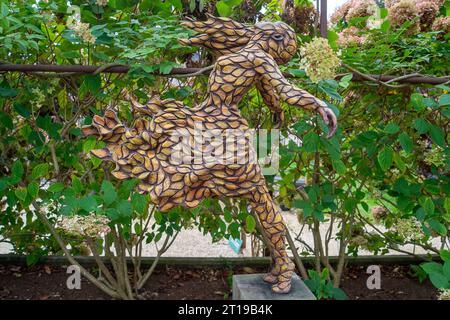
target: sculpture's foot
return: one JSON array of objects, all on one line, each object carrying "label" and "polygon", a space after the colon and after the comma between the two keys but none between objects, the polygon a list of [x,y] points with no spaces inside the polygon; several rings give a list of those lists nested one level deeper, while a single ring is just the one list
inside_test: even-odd
[{"label": "sculpture's foot", "polygon": [[285,282],[281,282],[272,285],[272,292],[279,294],[286,294],[290,292],[291,288],[291,280]]},{"label": "sculpture's foot", "polygon": [[280,294],[285,294],[290,292],[291,288],[291,280],[295,269],[295,265],[289,260],[290,261],[286,261],[286,264],[281,265],[281,271],[277,277],[276,276],[276,281],[272,286],[272,292]]},{"label": "sculpture's foot", "polygon": [[276,284],[278,281],[278,276],[272,273],[272,272],[267,274],[262,277],[263,281],[264,281],[270,284]]}]

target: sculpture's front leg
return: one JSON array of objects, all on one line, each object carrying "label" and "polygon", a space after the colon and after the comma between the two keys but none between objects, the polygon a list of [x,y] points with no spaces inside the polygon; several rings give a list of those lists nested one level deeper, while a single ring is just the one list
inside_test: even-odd
[{"label": "sculpture's front leg", "polygon": [[249,196],[251,205],[257,214],[266,237],[269,242],[270,249],[274,265],[272,271],[264,277],[264,281],[268,282],[272,284],[272,291],[276,293],[289,293],[291,288],[291,279],[294,273],[295,266],[288,255],[285,246],[285,236],[286,228],[280,210],[275,204],[268,191],[266,186],[260,186]]}]

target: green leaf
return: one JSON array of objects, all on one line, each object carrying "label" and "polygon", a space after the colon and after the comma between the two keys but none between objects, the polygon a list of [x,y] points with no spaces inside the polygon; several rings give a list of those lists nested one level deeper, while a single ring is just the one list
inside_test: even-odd
[{"label": "green leaf", "polygon": [[227,208],[225,208],[224,211],[224,220],[228,223],[230,223],[231,222],[233,217],[232,218],[232,214],[231,211]]},{"label": "green leaf", "polygon": [[400,134],[398,138],[399,141],[401,146],[405,152],[410,153],[413,151],[413,142],[412,140],[406,132],[404,132]]},{"label": "green leaf", "polygon": [[5,98],[10,97],[14,97],[18,95],[19,91],[17,89],[4,87],[0,87],[0,96]]},{"label": "green leaf", "polygon": [[246,220],[246,228],[249,233],[251,233],[255,230],[256,224],[256,222],[253,216],[251,215],[247,215]]},{"label": "green leaf", "polygon": [[15,161],[12,167],[12,176],[19,179],[22,178],[23,172],[24,174],[24,169],[21,161],[17,160],[18,161]]},{"label": "green leaf", "polygon": [[337,300],[347,300],[348,298],[346,294],[343,290],[339,288],[334,288],[333,286],[331,293],[333,298]]},{"label": "green leaf", "polygon": [[437,288],[444,289],[448,289],[449,287],[449,281],[446,276],[441,273],[435,272],[433,272],[429,274],[429,276],[430,280],[435,287]]},{"label": "green leaf", "polygon": [[443,267],[443,273],[445,277],[446,277],[449,282],[450,280],[450,261],[445,261]]},{"label": "green leaf", "polygon": [[56,193],[62,191],[64,188],[64,184],[60,182],[56,182],[52,184],[51,184],[47,190],[48,191],[54,193]]},{"label": "green leaf", "polygon": [[400,129],[400,128],[397,124],[393,123],[389,123],[384,129],[384,133],[385,132],[389,134],[393,134],[397,133]]},{"label": "green leaf", "polygon": [[134,228],[136,235],[139,235],[137,236],[141,235],[142,231],[142,227],[140,223],[136,223],[134,226]]},{"label": "green leaf", "polygon": [[96,199],[92,196],[88,196],[86,197],[81,199],[79,202],[80,207],[84,210],[88,212],[94,212],[97,208],[98,207]]},{"label": "green leaf", "polygon": [[313,152],[317,151],[319,146],[320,140],[319,136],[314,132],[309,132],[311,133],[306,134],[303,139],[303,144],[302,146],[306,152]]},{"label": "green leaf", "polygon": [[349,74],[348,74],[341,78],[339,82],[339,86],[343,88],[347,88],[350,84],[350,82],[352,79],[353,78],[353,74],[351,73]]},{"label": "green leaf", "polygon": [[424,98],[422,94],[418,93],[413,93],[411,96],[411,103],[417,111],[418,110],[423,110],[424,108]]},{"label": "green leaf", "polygon": [[435,206],[433,201],[431,198],[427,197],[425,200],[421,201],[421,205],[425,211],[428,215],[433,215],[435,210]]},{"label": "green leaf", "polygon": [[81,97],[83,97],[89,92],[94,96],[98,94],[101,88],[101,79],[100,75],[87,75],[83,77],[83,82],[81,86],[80,85],[79,93]]},{"label": "green leaf", "polygon": [[314,210],[314,209],[309,201],[305,200],[295,200],[293,203],[294,207],[296,208],[303,209],[303,211],[304,217],[308,217],[311,216]]},{"label": "green leaf", "polygon": [[431,138],[433,141],[433,142],[442,147],[445,147],[446,142],[445,140],[444,133],[443,129],[434,125],[430,125],[429,127],[429,131]]},{"label": "green leaf", "polygon": [[377,159],[380,166],[383,171],[386,171],[391,167],[393,159],[393,151],[391,147],[384,147],[378,155]]},{"label": "green leaf", "polygon": [[400,171],[400,172],[404,173],[406,169],[406,166],[402,159],[398,153],[394,153],[393,159],[397,167]]},{"label": "green leaf", "polygon": [[105,204],[108,206],[113,203],[116,199],[117,197],[117,193],[114,187],[110,181],[108,181],[104,180],[101,187],[102,194],[102,198]]},{"label": "green leaf", "polygon": [[428,132],[429,128],[429,124],[426,120],[419,118],[417,120],[416,118],[413,124],[413,127],[416,129],[419,134],[423,134],[427,132]]},{"label": "green leaf", "polygon": [[[338,47],[336,43],[339,38],[339,35],[334,31],[330,29],[327,33],[327,37],[329,44],[331,47],[331,48],[335,49]],[[344,79],[341,79],[340,86],[342,82],[342,87],[347,88],[349,84],[349,79],[348,81],[341,81]]]},{"label": "green leaf", "polygon": [[343,161],[339,160],[332,160],[332,165],[335,171],[339,174],[344,174],[346,171],[346,167]]},{"label": "green leaf", "polygon": [[29,118],[31,114],[30,110],[21,104],[17,103],[14,103],[14,108],[17,112],[17,113],[25,118]]},{"label": "green leaf", "polygon": [[231,7],[227,5],[225,1],[220,1],[216,3],[216,8],[220,16],[225,17],[227,17],[231,15],[232,11]]},{"label": "green leaf", "polygon": [[154,215],[155,220],[157,224],[161,224],[163,220],[163,217],[161,212],[160,211],[156,211]]},{"label": "green leaf", "polygon": [[30,178],[32,179],[36,179],[44,176],[47,175],[49,169],[49,165],[46,163],[42,164],[39,164],[34,167],[31,174]]},{"label": "green leaf", "polygon": [[447,228],[441,223],[433,219],[430,219],[428,222],[431,228],[435,231],[442,236],[446,236],[447,234]]},{"label": "green leaf", "polygon": [[163,74],[169,74],[172,70],[174,66],[174,63],[170,62],[163,62],[158,65],[160,73]]},{"label": "green leaf", "polygon": [[73,175],[72,176],[72,186],[73,190],[77,193],[81,193],[83,190],[84,189],[82,184],[80,180],[77,176]]},{"label": "green leaf", "polygon": [[35,199],[37,197],[39,190],[39,184],[36,182],[34,181],[30,183],[27,188],[28,194],[32,197],[30,198]]},{"label": "green leaf", "polygon": [[85,153],[89,153],[91,150],[95,149],[97,142],[95,138],[96,137],[90,137],[84,141],[83,146],[83,150]]},{"label": "green leaf", "polygon": [[420,265],[423,270],[428,274],[433,273],[442,273],[442,265],[436,262],[427,262]]},{"label": "green leaf", "polygon": [[389,30],[391,25],[389,20],[386,19],[381,25],[380,29],[382,30],[380,31],[387,32]]},{"label": "green leaf", "polygon": [[446,262],[450,262],[450,251],[448,250],[443,249],[441,250],[440,251],[440,257]]},{"label": "green leaf", "polygon": [[131,200],[133,208],[135,211],[141,214],[145,213],[148,207],[148,203],[147,199],[144,195],[136,193],[134,195],[133,193]]},{"label": "green leaf", "polygon": [[183,6],[181,0],[169,0],[169,1],[174,7],[175,8],[179,10],[182,10],[183,8]]},{"label": "green leaf", "polygon": [[10,115],[4,112],[0,112],[0,124],[2,124],[5,128],[12,129],[14,128],[14,124],[12,119]]},{"label": "green leaf", "polygon": [[439,106],[445,106],[450,105],[450,94],[445,94],[441,96],[439,100]]},{"label": "green leaf", "polygon": [[23,187],[18,187],[20,188],[15,189],[15,194],[17,198],[23,201],[25,201],[27,194],[27,189]]},{"label": "green leaf", "polygon": [[122,217],[130,217],[132,214],[132,207],[131,203],[127,200],[122,200],[118,203],[117,208],[117,209]]}]

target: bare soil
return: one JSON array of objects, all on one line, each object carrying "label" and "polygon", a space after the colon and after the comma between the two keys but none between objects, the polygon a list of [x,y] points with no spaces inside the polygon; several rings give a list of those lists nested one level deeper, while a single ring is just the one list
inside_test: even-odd
[{"label": "bare soil", "polygon": [[[266,270],[247,268],[189,268],[161,266],[155,272],[142,290],[142,296],[147,299],[173,300],[190,299],[207,299],[216,300],[229,299],[231,295],[231,278],[233,274],[262,272]],[[0,299],[65,300],[102,300],[110,298],[83,278],[81,285],[81,290],[69,290],[66,285],[68,275],[65,267],[36,266],[30,267],[24,267],[5,265],[0,265]],[[437,290],[427,281],[420,283],[417,278],[413,277],[408,266],[381,266],[381,290],[369,290],[366,285],[368,275],[365,266],[350,266],[346,271],[343,278],[342,287],[350,299],[359,300],[379,299],[390,300],[436,300]]]}]

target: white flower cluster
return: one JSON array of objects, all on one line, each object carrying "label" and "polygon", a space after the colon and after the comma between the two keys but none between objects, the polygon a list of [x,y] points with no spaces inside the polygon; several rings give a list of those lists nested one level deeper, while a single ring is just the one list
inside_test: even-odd
[{"label": "white flower cluster", "polygon": [[362,235],[358,235],[356,236],[351,238],[349,242],[350,245],[357,246],[364,248],[366,248],[366,247],[368,243],[368,239],[367,239]]},{"label": "white flower cluster", "polygon": [[300,50],[302,57],[300,65],[305,71],[310,78],[312,82],[317,83],[322,80],[333,79],[336,75],[336,71],[340,64],[340,60],[330,46],[326,38],[315,38],[310,42],[305,44]]},{"label": "white flower cluster", "polygon": [[96,0],[96,4],[99,6],[103,6],[101,7],[107,6],[108,2],[108,0]]},{"label": "white flower cluster", "polygon": [[67,23],[67,27],[75,32],[76,35],[80,37],[83,41],[94,44],[96,40],[95,36],[93,36],[90,30],[90,26],[89,23],[84,23],[80,21],[77,19],[70,18]]},{"label": "white flower cluster", "polygon": [[34,97],[31,102],[31,105],[37,109],[39,109],[44,104],[46,96],[45,95],[39,88],[33,88],[31,91]]},{"label": "white flower cluster", "polygon": [[448,289],[439,289],[438,301],[439,300],[448,300],[446,301],[450,300],[450,290]]},{"label": "white flower cluster", "polygon": [[417,241],[423,238],[424,236],[423,230],[422,230],[420,221],[419,221],[414,217],[412,217],[408,219],[399,219],[395,225],[393,226],[393,230],[397,232],[402,238],[408,241]]},{"label": "white flower cluster", "polygon": [[354,26],[349,27],[343,30],[338,34],[339,38],[338,37],[337,43],[338,45],[346,47],[351,46],[359,46],[364,44],[367,38],[366,36],[360,35],[359,36],[360,30]]},{"label": "white flower cluster", "polygon": [[86,216],[75,216],[65,217],[58,223],[58,227],[68,233],[73,235],[94,238],[98,238],[110,232],[110,228],[107,224],[111,221],[107,217],[103,216],[99,216],[95,214],[91,214]]}]

